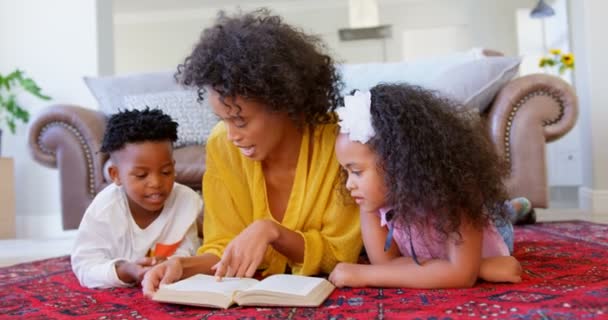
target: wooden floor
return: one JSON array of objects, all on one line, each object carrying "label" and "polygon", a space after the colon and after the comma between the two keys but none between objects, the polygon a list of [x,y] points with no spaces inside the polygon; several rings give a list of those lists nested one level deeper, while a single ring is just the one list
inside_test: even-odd
[{"label": "wooden floor", "polygon": [[[75,232],[71,232],[60,238],[46,239],[24,239],[0,240],[0,267],[47,258],[69,254],[74,242]],[[598,216],[593,216],[580,210],[574,209],[537,209],[537,213],[538,221],[584,220],[600,223],[608,224],[608,215]]]},{"label": "wooden floor", "polygon": [[602,215],[591,215],[590,213],[583,211],[579,209],[536,209],[538,221],[542,222],[549,221],[577,220],[583,220],[598,223],[608,224],[608,214]]},{"label": "wooden floor", "polygon": [[74,243],[75,236],[67,236],[63,238],[43,239],[26,239],[0,240],[0,267],[7,266],[19,263],[60,256],[69,254]]}]

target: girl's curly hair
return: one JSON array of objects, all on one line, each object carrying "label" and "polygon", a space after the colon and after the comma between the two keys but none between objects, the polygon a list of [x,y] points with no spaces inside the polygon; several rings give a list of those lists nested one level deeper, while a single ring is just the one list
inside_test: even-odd
[{"label": "girl's curly hair", "polygon": [[219,13],[216,24],[204,30],[198,43],[192,52],[179,67],[175,76],[177,80],[187,86],[197,87],[199,99],[202,101],[206,85],[218,92],[222,98],[238,96],[257,100],[265,104],[271,112],[286,112],[297,125],[327,123],[336,122],[331,114],[341,102],[340,90],[343,84],[331,57],[323,51],[327,50],[319,38],[305,33],[283,22],[279,16],[274,16],[265,8],[253,12],[230,17],[223,12]]},{"label": "girl's curly hair", "polygon": [[423,226],[430,223],[440,234],[446,237],[451,233],[457,233],[463,218],[477,228],[482,228],[495,219],[506,217],[504,205],[507,195],[503,180],[507,172],[507,167],[497,154],[478,115],[466,110],[460,105],[421,87],[404,84],[380,84],[371,89],[371,114],[375,135],[368,143],[378,157],[378,165],[388,189],[387,202],[393,209],[396,223],[407,231],[410,225]]}]

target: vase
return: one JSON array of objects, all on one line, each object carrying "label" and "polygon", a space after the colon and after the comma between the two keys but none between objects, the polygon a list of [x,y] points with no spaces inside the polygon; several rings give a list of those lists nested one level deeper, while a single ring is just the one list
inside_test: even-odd
[{"label": "vase", "polygon": [[560,73],[558,68],[554,67],[544,67],[543,70],[544,73],[550,75],[558,77],[570,84],[572,84],[572,70],[570,69],[565,70],[563,73]]}]

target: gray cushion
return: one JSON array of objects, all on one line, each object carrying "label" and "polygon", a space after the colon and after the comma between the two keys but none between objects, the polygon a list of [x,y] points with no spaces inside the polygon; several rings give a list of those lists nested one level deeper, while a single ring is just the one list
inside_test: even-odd
[{"label": "gray cushion", "polygon": [[197,144],[204,144],[213,126],[217,123],[217,119],[211,110],[206,99],[202,104],[197,101],[198,97],[196,91],[192,90],[176,90],[170,91],[125,96],[123,106],[128,109],[139,109],[147,107],[160,109],[178,122],[178,139],[175,144],[177,146],[183,146]]},{"label": "gray cushion", "polygon": [[99,77],[84,77],[85,82],[98,102],[100,111],[109,115],[125,109],[141,109],[147,107],[161,109],[178,123],[178,139],[174,146],[179,147],[196,144],[203,144],[206,140],[210,131],[217,121],[206,100],[202,104],[197,101],[197,96],[195,90],[185,89],[175,82],[172,72],[156,72],[152,73],[144,73],[125,76]]}]

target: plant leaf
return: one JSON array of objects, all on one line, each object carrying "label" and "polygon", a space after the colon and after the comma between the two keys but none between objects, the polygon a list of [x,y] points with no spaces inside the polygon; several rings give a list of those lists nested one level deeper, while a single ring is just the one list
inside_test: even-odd
[{"label": "plant leaf", "polygon": [[16,130],[16,125],[14,121],[10,118],[6,118],[6,121],[10,131],[11,131],[12,134],[15,134]]},{"label": "plant leaf", "polygon": [[18,102],[15,89],[20,88],[29,93],[43,100],[47,100],[51,99],[50,97],[41,93],[41,89],[32,78],[26,78],[23,71],[17,69],[5,76],[0,74],[0,125],[5,122],[10,132],[14,134],[16,131],[16,126],[18,121],[26,123],[30,120],[30,113]]},{"label": "plant leaf", "polygon": [[51,98],[45,95],[44,96],[41,92],[40,93],[41,89],[31,78],[23,78],[19,79],[20,84],[23,88],[25,90],[41,99],[45,100],[49,100]]},{"label": "plant leaf", "polygon": [[15,114],[15,118],[19,119],[25,123],[27,123],[29,120],[29,112],[16,103],[15,105],[15,109],[16,107]]},{"label": "plant leaf", "polygon": [[5,102],[5,107],[8,112],[10,115],[14,115],[15,111],[15,104],[16,106],[15,96],[14,94],[10,94],[8,98]]}]

